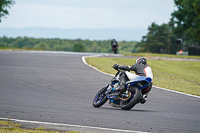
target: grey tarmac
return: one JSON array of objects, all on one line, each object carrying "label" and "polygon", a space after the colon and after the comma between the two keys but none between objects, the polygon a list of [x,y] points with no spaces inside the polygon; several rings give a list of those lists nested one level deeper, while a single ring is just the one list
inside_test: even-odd
[{"label": "grey tarmac", "polygon": [[[106,104],[99,108],[94,108],[92,105],[92,101],[96,93],[110,81],[112,77],[101,73],[89,67],[83,63],[81,57],[84,55],[93,55],[95,54],[88,53],[42,52],[16,52],[0,51],[0,118],[8,118],[20,120],[34,121],[48,123],[58,123],[58,125],[48,126],[52,124],[47,124],[24,122],[24,126],[31,127],[45,127],[64,131],[73,130],[78,131],[80,127],[83,132],[118,132],[134,131],[149,132],[155,132],[186,133],[190,132],[195,133],[200,133],[200,99],[155,88],[154,87],[149,95],[148,100],[144,105],[139,104],[129,111],[125,111],[118,108],[112,108]],[[83,126],[75,128],[68,127],[65,125],[76,125]],[[98,127],[99,129],[91,129],[85,127]],[[116,131],[104,130],[102,129],[116,129]]]}]

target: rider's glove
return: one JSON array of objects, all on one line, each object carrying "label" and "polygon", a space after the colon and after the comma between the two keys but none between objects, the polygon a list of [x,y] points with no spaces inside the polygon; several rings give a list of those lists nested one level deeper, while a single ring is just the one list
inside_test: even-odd
[{"label": "rider's glove", "polygon": [[113,67],[115,70],[118,70],[118,66],[120,66],[118,64],[114,64]]}]

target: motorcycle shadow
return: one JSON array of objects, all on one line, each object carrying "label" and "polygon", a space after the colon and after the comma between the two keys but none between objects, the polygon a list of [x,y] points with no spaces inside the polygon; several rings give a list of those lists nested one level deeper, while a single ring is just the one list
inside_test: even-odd
[{"label": "motorcycle shadow", "polygon": [[99,109],[113,110],[120,111],[127,111],[140,112],[158,112],[154,110],[150,110],[136,109],[132,108],[131,110],[122,110],[119,106],[119,108],[105,107],[101,107],[97,109]]}]

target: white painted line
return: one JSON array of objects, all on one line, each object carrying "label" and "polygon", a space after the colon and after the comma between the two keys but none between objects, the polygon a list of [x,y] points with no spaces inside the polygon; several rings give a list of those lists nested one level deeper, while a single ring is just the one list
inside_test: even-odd
[{"label": "white painted line", "polygon": [[102,55],[97,55],[95,56],[82,56],[82,60],[84,64],[94,69],[99,72],[104,74],[107,75],[114,77],[114,75],[103,72],[100,70],[90,65],[86,62],[85,57],[97,57]]},{"label": "white painted line", "polygon": [[[152,86],[158,89],[164,90],[167,91],[176,93],[188,96],[198,98],[200,99],[200,96],[196,96],[194,95],[188,94],[181,92],[173,90],[171,90],[159,87],[155,86]],[[109,75],[113,77],[114,77],[114,75],[103,72],[96,68],[90,65],[85,61],[85,57],[98,57],[103,55],[97,55],[95,56],[82,56],[82,59],[83,63],[96,70],[104,74]]]},{"label": "white painted line", "polygon": [[129,130],[113,129],[109,128],[95,127],[88,126],[76,125],[69,124],[55,123],[46,122],[32,121],[25,120],[13,119],[4,118],[0,118],[0,120],[7,120],[19,122],[25,123],[40,124],[50,125],[61,126],[72,127],[83,128],[94,129],[107,131],[122,132],[137,133],[146,133],[148,132],[135,131]]},{"label": "white painted line", "polygon": [[200,99],[200,97],[199,96],[191,95],[193,94],[188,94],[181,92],[173,90],[171,90],[159,87],[155,86],[153,86],[153,87],[163,90],[176,93],[188,96],[198,98]]}]

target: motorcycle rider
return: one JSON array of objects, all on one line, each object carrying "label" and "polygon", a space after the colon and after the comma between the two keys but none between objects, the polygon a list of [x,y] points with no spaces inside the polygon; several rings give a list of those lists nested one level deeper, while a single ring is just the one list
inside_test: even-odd
[{"label": "motorcycle rider", "polygon": [[[130,66],[120,65],[115,64],[114,63],[113,68],[117,70],[120,69],[122,69],[128,71],[135,71],[136,75],[148,77],[150,77],[152,80],[151,84],[146,88],[145,87],[142,91],[143,97],[140,102],[143,104],[146,102],[147,98],[147,96],[151,90],[153,81],[153,75],[151,67],[148,65],[147,64],[147,60],[143,57],[137,59],[134,65]],[[116,88],[116,90],[121,91],[125,91],[125,84],[128,79],[128,78],[123,70],[122,72],[121,70],[120,77],[119,87]]]},{"label": "motorcycle rider", "polygon": [[118,48],[118,44],[116,40],[114,38],[111,42],[112,51],[114,47]]}]

